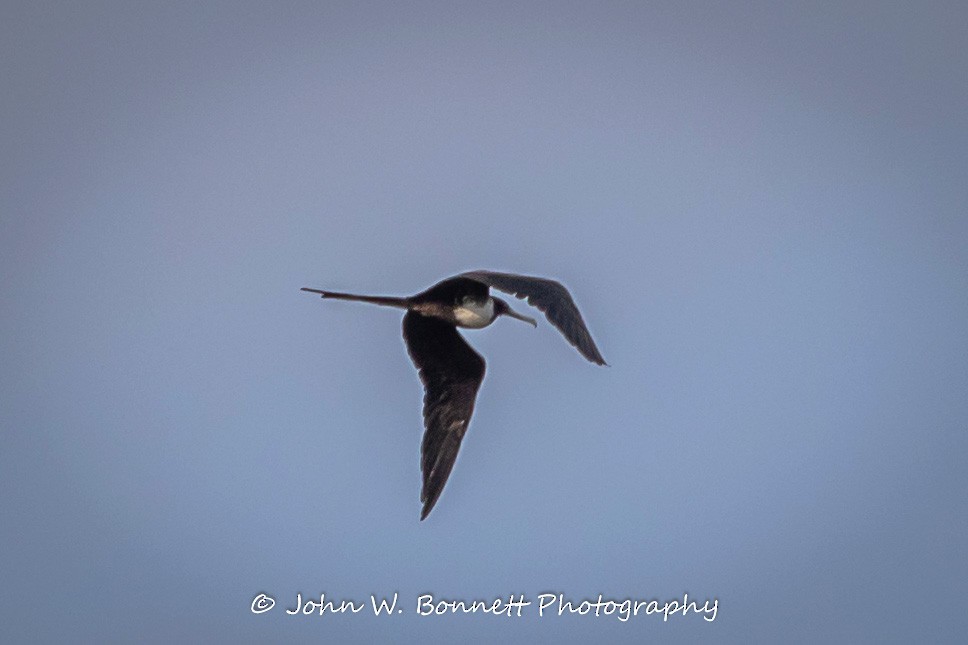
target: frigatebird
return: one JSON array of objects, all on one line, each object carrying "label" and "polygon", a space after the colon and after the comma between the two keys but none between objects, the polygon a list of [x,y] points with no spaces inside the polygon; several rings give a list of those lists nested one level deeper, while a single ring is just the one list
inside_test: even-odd
[{"label": "frigatebird", "polygon": [[485,373],[485,360],[470,347],[456,328],[480,329],[491,324],[502,314],[537,326],[536,321],[513,310],[504,300],[489,295],[489,288],[495,288],[524,300],[544,313],[549,321],[587,360],[599,365],[606,365],[567,289],[557,281],[544,278],[479,270],[448,278],[411,297],[366,296],[307,288],[301,289],[328,298],[364,302],[408,310],[403,319],[403,334],[410,356],[418,371],[425,390],[423,413],[425,429],[421,452],[423,483],[421,520],[426,518],[438,500],[452,469],[472,414],[477,393]]}]

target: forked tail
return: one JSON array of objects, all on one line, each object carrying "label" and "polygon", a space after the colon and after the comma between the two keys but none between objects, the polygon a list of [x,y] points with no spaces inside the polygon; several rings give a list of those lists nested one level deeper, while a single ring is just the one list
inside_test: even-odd
[{"label": "forked tail", "polygon": [[395,297],[373,296],[359,295],[328,291],[304,287],[300,290],[312,293],[320,294],[322,298],[329,298],[353,301],[365,302],[378,305],[394,307],[404,309],[409,309],[409,298]]}]

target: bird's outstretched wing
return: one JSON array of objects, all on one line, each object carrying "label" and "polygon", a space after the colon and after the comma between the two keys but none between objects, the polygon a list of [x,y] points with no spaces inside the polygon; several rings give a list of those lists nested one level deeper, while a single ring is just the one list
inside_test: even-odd
[{"label": "bird's outstretched wing", "polygon": [[544,312],[549,322],[559,330],[567,340],[588,360],[599,365],[607,364],[595,344],[568,290],[559,282],[544,278],[480,270],[463,273],[461,276],[479,281],[487,285],[520,298],[527,298],[527,303]]},{"label": "bird's outstretched wing", "polygon": [[403,334],[410,355],[418,370],[425,389],[423,412],[425,431],[422,443],[421,460],[423,479],[421,520],[425,519],[437,502],[452,469],[473,411],[476,395],[485,374],[485,360],[467,344],[453,324],[409,310],[403,320]]}]

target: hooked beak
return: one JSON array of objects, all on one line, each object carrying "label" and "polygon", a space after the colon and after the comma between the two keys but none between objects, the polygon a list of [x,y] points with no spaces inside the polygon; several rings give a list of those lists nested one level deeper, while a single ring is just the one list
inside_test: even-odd
[{"label": "hooked beak", "polygon": [[535,319],[525,316],[516,312],[508,306],[505,315],[509,316],[516,319],[529,323],[534,327],[537,328],[537,323]]}]

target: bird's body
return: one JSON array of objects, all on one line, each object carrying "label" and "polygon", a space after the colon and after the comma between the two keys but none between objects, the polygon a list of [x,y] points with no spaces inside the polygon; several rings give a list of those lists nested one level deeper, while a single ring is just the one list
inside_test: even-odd
[{"label": "bird's body", "polygon": [[437,501],[449,476],[471,417],[477,393],[485,372],[485,360],[467,344],[455,327],[479,329],[492,324],[502,314],[538,326],[535,320],[517,313],[504,301],[490,295],[489,289],[493,287],[524,299],[544,312],[550,321],[586,359],[600,365],[606,365],[567,290],[559,283],[548,279],[485,271],[474,271],[446,279],[411,297],[364,296],[307,288],[302,289],[329,298],[364,302],[408,310],[403,319],[403,335],[410,355],[425,387],[424,408],[425,433],[422,444],[422,465],[423,479],[421,520],[425,519]]}]

